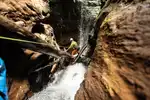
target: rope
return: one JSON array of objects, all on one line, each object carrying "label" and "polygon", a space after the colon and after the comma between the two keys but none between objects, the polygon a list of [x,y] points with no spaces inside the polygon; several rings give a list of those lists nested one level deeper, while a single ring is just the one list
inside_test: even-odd
[{"label": "rope", "polygon": [[87,48],[88,44],[85,44],[80,50],[78,56],[77,56],[72,64],[76,63],[79,58],[82,54],[85,49]]},{"label": "rope", "polygon": [[44,43],[42,43],[31,41],[20,39],[12,38],[8,37],[0,36],[0,39],[12,41],[20,42],[29,43],[35,44],[48,45]]}]

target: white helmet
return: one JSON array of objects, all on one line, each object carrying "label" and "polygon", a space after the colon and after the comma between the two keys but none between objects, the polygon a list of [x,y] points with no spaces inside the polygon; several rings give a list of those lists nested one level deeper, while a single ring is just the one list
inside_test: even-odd
[{"label": "white helmet", "polygon": [[70,38],[70,41],[73,41],[73,38]]}]

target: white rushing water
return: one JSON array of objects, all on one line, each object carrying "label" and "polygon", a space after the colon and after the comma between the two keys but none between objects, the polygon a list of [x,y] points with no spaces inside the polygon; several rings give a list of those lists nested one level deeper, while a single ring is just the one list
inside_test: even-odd
[{"label": "white rushing water", "polygon": [[33,95],[29,100],[74,100],[74,97],[76,93],[80,86],[80,85],[84,78],[84,75],[86,71],[86,66],[85,66],[81,63],[76,63],[76,64],[69,66],[68,66],[66,70],[55,73],[55,77],[56,77],[54,81],[52,82],[54,83],[49,83],[47,87],[40,92]]}]

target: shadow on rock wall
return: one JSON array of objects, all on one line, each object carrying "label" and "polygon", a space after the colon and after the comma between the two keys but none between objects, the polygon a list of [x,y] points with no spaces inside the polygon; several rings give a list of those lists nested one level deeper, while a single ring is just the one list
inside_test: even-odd
[{"label": "shadow on rock wall", "polygon": [[65,45],[68,44],[69,38],[72,37],[76,39],[77,40],[78,40],[79,32],[78,25],[79,27],[80,11],[80,4],[76,2],[73,2],[73,0],[67,0],[63,1],[59,0],[52,1],[54,0],[50,1],[51,12],[52,10],[51,15],[49,21],[46,22],[49,22],[51,24],[54,29],[54,31],[56,38],[57,42],[61,45]]}]

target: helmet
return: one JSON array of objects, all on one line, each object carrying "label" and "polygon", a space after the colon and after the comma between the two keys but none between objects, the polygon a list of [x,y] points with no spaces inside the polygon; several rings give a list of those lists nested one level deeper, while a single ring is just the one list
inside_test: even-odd
[{"label": "helmet", "polygon": [[73,41],[73,38],[70,38],[70,41]]}]

